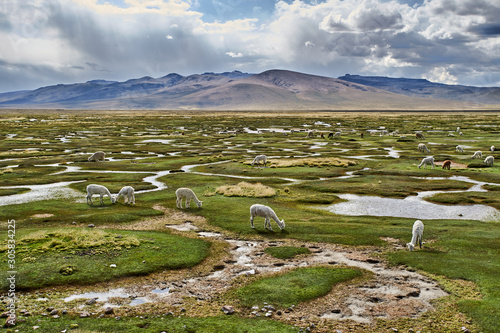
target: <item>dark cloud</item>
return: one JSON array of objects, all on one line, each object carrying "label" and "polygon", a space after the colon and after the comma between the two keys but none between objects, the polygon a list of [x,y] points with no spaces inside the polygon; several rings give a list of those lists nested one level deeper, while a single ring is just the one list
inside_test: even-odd
[{"label": "dark cloud", "polygon": [[473,26],[469,28],[469,31],[481,36],[489,37],[493,37],[500,36],[500,23],[484,23],[486,24],[481,24]]},{"label": "dark cloud", "polygon": [[403,27],[401,23],[402,19],[401,14],[396,12],[392,13],[384,13],[377,9],[371,9],[366,11],[361,12],[357,19],[356,25],[359,30],[364,31],[371,31],[391,29],[400,29]]}]

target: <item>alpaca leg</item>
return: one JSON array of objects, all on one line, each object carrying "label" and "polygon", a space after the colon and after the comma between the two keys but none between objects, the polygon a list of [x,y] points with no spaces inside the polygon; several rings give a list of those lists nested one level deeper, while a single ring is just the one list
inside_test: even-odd
[{"label": "alpaca leg", "polygon": [[268,226],[268,228],[270,231],[274,231],[273,230],[271,226],[270,218],[266,218],[266,222]]},{"label": "alpaca leg", "polygon": [[186,197],[185,208],[189,208],[190,207],[190,203],[191,199],[187,198]]},{"label": "alpaca leg", "polygon": [[100,194],[100,204],[103,205],[104,204],[103,199],[103,194]]},{"label": "alpaca leg", "polygon": [[251,228],[255,228],[253,222],[254,218],[252,215],[250,218]]},{"label": "alpaca leg", "polygon": [[177,208],[181,208],[182,210],[182,207],[181,198],[177,197],[176,202],[176,206]]},{"label": "alpaca leg", "polygon": [[132,193],[132,197],[131,195],[132,199],[131,197],[132,201],[131,199],[133,205],[135,205],[135,194]]},{"label": "alpaca leg", "polygon": [[88,195],[87,196],[87,203],[88,205],[90,200],[90,205],[93,205],[92,199],[92,195],[90,194]]}]

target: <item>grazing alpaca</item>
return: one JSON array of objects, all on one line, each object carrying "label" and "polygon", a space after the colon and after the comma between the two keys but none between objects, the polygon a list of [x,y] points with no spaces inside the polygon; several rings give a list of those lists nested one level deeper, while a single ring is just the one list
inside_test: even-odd
[{"label": "grazing alpaca", "polygon": [[256,156],[251,164],[253,166],[256,162],[258,167],[259,166],[261,161],[263,162],[265,168],[267,161],[267,156],[265,155],[259,155],[257,156]]},{"label": "grazing alpaca", "polygon": [[424,152],[430,153],[430,151],[426,146],[425,144],[421,143],[419,144],[418,145],[418,150],[424,153],[426,153]]},{"label": "grazing alpaca", "polygon": [[105,186],[93,184],[91,184],[87,186],[87,204],[93,205],[92,198],[93,194],[98,194],[100,197],[100,204],[104,204],[103,200],[103,196],[106,195],[108,196],[113,204],[115,203],[115,199],[112,196],[110,192]]},{"label": "grazing alpaca", "polygon": [[105,161],[105,155],[106,155],[103,151],[100,151],[96,152],[88,158],[88,160],[89,162],[94,161],[96,162],[101,161]]},{"label": "grazing alpaca", "polygon": [[417,139],[425,139],[425,136],[420,132],[418,132],[415,134]]},{"label": "grazing alpaca", "polygon": [[191,200],[194,200],[198,208],[202,208],[202,201],[198,200],[198,199],[195,194],[191,189],[187,188],[178,188],[175,193],[177,198],[176,203],[177,208],[183,209],[182,208],[182,199],[185,198],[185,208],[189,208]]},{"label": "grazing alpaca", "polygon": [[341,136],[341,132],[339,131],[337,132],[335,132],[333,136],[335,138],[340,138]]},{"label": "grazing alpaca", "polygon": [[451,160],[446,160],[443,162],[442,169],[446,169],[450,170],[451,166]]},{"label": "grazing alpaca", "polygon": [[418,167],[420,170],[421,166],[423,166],[427,167],[427,163],[428,164],[432,165],[433,170],[435,168],[434,159],[431,155],[431,157],[427,157],[423,159],[422,160],[420,164],[419,163]]},{"label": "grazing alpaca", "polygon": [[457,146],[456,147],[456,151],[462,153],[464,152],[463,148],[459,145]]},{"label": "grazing alpaca", "polygon": [[253,221],[256,216],[265,218],[265,225],[264,223],[265,228],[267,228],[272,231],[272,229],[270,221],[271,217],[277,224],[281,231],[285,228],[285,224],[284,220],[279,220],[275,212],[269,207],[264,205],[259,204],[255,204],[250,207],[250,213],[251,215],[250,220],[251,224],[251,228],[254,228]]},{"label": "grazing alpaca", "polygon": [[477,151],[470,157],[472,158],[479,159],[477,158],[482,158],[482,153],[481,151]]},{"label": "grazing alpaca", "polygon": [[328,135],[329,140],[330,139],[333,138],[334,133],[332,132],[331,131]]},{"label": "grazing alpaca", "polygon": [[412,237],[411,242],[406,244],[409,250],[412,251],[417,243],[419,244],[420,248],[422,248],[423,241],[422,243],[424,227],[423,221],[417,220],[414,223],[412,230]]},{"label": "grazing alpaca", "polygon": [[306,138],[313,138],[314,136],[314,132],[312,131],[308,131],[307,136],[306,134]]},{"label": "grazing alpaca", "polygon": [[484,161],[484,163],[490,166],[493,166],[494,161],[494,157],[492,156],[487,156]]},{"label": "grazing alpaca", "polygon": [[131,204],[131,203],[135,205],[135,199],[134,188],[130,186],[124,186],[119,192],[115,199],[115,202],[118,202],[119,199],[122,195],[124,198],[124,203],[127,204]]},{"label": "grazing alpaca", "polygon": [[494,147],[496,146],[491,146],[490,149],[491,152],[494,152],[496,148]]}]

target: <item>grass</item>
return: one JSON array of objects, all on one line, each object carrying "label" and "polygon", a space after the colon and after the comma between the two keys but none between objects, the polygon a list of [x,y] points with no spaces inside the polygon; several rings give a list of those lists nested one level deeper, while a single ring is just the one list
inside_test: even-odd
[{"label": "grass", "polygon": [[[166,216],[153,206],[175,207],[175,188],[190,186],[204,203],[202,208],[189,208],[184,212],[205,217],[211,228],[221,228],[236,238],[279,240],[291,238],[306,242],[325,242],[374,249],[395,264],[437,275],[440,280],[453,279],[472,281],[482,295],[474,299],[456,293],[447,308],[458,309],[435,321],[456,322],[457,313],[462,312],[484,332],[498,332],[500,297],[495,281],[499,275],[500,226],[498,222],[451,220],[425,220],[424,249],[415,251],[392,251],[385,238],[394,238],[399,246],[410,240],[413,219],[361,216],[338,216],[323,210],[319,206],[340,202],[336,194],[349,193],[400,198],[431,190],[465,190],[471,184],[450,179],[449,176],[465,176],[475,180],[500,184],[500,166],[486,167],[470,157],[475,150],[482,150],[484,154],[491,145],[496,145],[500,128],[499,114],[371,113],[239,113],[235,114],[215,113],[121,112],[117,113],[93,112],[84,113],[47,111],[27,111],[15,117],[11,114],[1,114],[0,155],[0,186],[45,184],[63,181],[83,181],[69,186],[82,194],[78,199],[53,199],[0,207],[0,221],[16,220],[16,235],[20,250],[18,262],[25,276],[35,276],[33,282],[25,282],[34,290],[50,284],[70,284],[89,279],[89,283],[174,268],[186,261],[193,265],[206,255],[207,242],[200,243],[196,255],[182,250],[178,261],[163,267],[167,254],[155,248],[159,244],[181,246],[191,241],[159,231],[145,233],[112,229],[132,228],[133,223]],[[203,164],[188,172],[169,174],[160,178],[168,187],[161,191],[136,194],[136,205],[110,204],[89,206],[84,203],[86,185],[93,183],[103,184],[116,194],[122,186],[131,185],[137,190],[154,189],[154,185],[144,182],[143,178],[158,171],[173,170],[192,164]],[[227,325],[226,318],[235,319],[235,327],[255,324],[269,331],[291,329],[274,321],[241,320],[234,316],[193,319],[169,318],[172,329],[194,326],[197,331]],[[75,320],[83,331],[101,330],[100,323],[114,328],[125,323],[134,328],[144,322],[154,331],[161,331],[159,321],[128,318],[122,321],[74,318],[54,320],[36,315],[27,319],[30,324],[54,322],[58,329]],[[484,204],[500,209],[497,185],[487,185],[488,192],[442,193],[427,199],[440,204]],[[263,228],[264,219],[255,219],[255,229],[250,228],[248,208],[255,203],[269,204],[286,224],[285,230],[271,232]],[[83,230],[89,224],[106,227],[105,236],[94,235],[101,240],[109,239],[100,246],[78,249],[77,244],[64,230]],[[248,134],[243,130],[248,128],[314,129],[317,133],[342,130],[342,137],[339,141],[317,138],[305,139],[306,132]],[[423,155],[416,150],[419,142],[425,143],[438,162],[448,158],[463,165],[464,169],[417,169]],[[89,164],[86,157],[98,150],[106,151],[108,157],[123,160]],[[399,131],[406,139],[368,134],[381,126]],[[257,168],[248,164],[258,153],[270,156],[271,167]],[[136,238],[141,245],[115,251],[114,236],[118,234],[131,245]],[[22,236],[56,234],[56,239],[44,238],[24,244]],[[0,198],[27,190],[0,188]],[[129,261],[109,271],[110,262],[128,256]],[[77,166],[86,172],[53,173],[64,170],[64,166]],[[215,192],[220,188],[237,190],[239,196],[229,196]],[[293,255],[297,249],[275,247],[281,256]],[[95,274],[79,275],[83,266],[94,267]],[[423,130],[427,139],[418,141],[413,133]],[[458,125],[465,136],[449,137]],[[469,147],[463,155],[454,150],[458,144]],[[335,179],[349,171],[355,172],[353,178]],[[105,173],[101,171],[140,171],[148,173]],[[172,140],[167,144],[143,141],[149,139]],[[265,189],[273,189],[274,194],[257,198]],[[404,327],[428,319],[408,319]],[[315,124],[318,120],[332,124],[332,129]],[[399,158],[389,157],[388,150],[398,151]],[[243,183],[241,178],[230,178],[223,175],[251,178]],[[372,156],[367,159],[351,159],[361,155]],[[67,136],[71,141],[62,143],[61,136]],[[426,179],[413,177],[440,177],[444,179]],[[2,221],[0,229],[6,232],[6,224]],[[5,133],[18,134],[11,139]],[[56,162],[62,166],[45,166]],[[494,151],[495,161],[500,159]]]},{"label": "grass", "polygon": [[306,268],[300,268],[278,276],[260,279],[245,286],[236,291],[236,296],[244,306],[250,307],[255,306],[261,306],[268,304],[281,308],[285,308],[326,295],[331,290],[334,285],[347,281],[362,275],[360,271],[352,269],[335,268],[327,267],[308,267]]},{"label": "grass", "polygon": [[276,195],[276,191],[272,188],[268,186],[263,185],[260,183],[256,183],[254,184],[246,182],[241,182],[235,185],[225,185],[221,186],[216,189],[216,193],[226,196],[230,197],[234,196],[255,197],[257,198],[262,197],[271,197]]},{"label": "grass", "polygon": [[282,246],[279,246],[275,247],[269,247],[265,249],[265,252],[276,258],[281,259],[291,259],[299,255],[306,254],[310,254],[311,252],[308,248],[304,247]]},{"label": "grass", "polygon": [[35,331],[44,333],[59,332],[65,330],[69,332],[117,332],[121,331],[126,332],[153,332],[192,333],[196,332],[201,333],[217,333],[221,332],[234,333],[252,332],[259,333],[266,333],[270,332],[283,333],[299,332],[297,328],[277,321],[262,319],[241,318],[236,315],[230,316],[221,316],[203,317],[195,318],[184,316],[161,315],[152,317],[148,316],[140,318],[138,317],[127,317],[117,320],[114,318],[82,318],[70,316],[63,316],[57,319],[49,317],[43,317],[39,319],[32,317],[28,317],[26,321],[16,325],[16,329],[23,331],[32,331],[34,326],[40,327]]},{"label": "grass", "polygon": [[[66,284],[88,284],[115,279],[124,276],[143,275],[163,269],[174,269],[194,266],[202,261],[208,254],[210,243],[201,240],[181,237],[163,232],[155,232],[100,230],[92,230],[76,228],[42,230],[24,229],[18,231],[18,241],[16,245],[16,268],[17,272],[16,287],[19,290]],[[7,271],[0,273],[2,278],[1,289],[9,289],[6,282]],[[6,254],[7,246],[5,241],[0,251]],[[113,263],[117,267],[110,267]]]}]

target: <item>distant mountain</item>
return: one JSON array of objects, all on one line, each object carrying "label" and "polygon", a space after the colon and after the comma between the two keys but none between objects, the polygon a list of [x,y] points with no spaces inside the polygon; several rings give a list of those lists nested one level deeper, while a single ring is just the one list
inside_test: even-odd
[{"label": "distant mountain", "polygon": [[407,96],[461,101],[465,101],[484,104],[500,104],[500,87],[480,87],[457,85],[449,85],[431,82],[425,79],[393,78],[378,76],[370,76],[350,75],[348,74],[338,79],[377,88],[399,94],[402,94]]},{"label": "distant mountain", "polygon": [[[474,87],[440,85],[424,80],[400,79],[385,78],[385,80],[351,75],[347,75],[341,79],[319,76],[284,70],[270,70],[257,74],[242,73],[238,71],[219,73],[207,73],[184,76],[174,73],[158,78],[154,78],[147,76],[122,82],[99,80],[93,80],[83,83],[53,85],[29,91],[12,92],[0,94],[0,108],[56,108],[79,109],[151,109],[180,110],[184,109],[215,110],[395,110],[417,109],[422,110],[483,108],[485,103],[500,104],[498,88],[480,88],[482,93],[475,93],[476,98],[465,99],[466,87],[472,92],[477,92]],[[456,95],[461,97],[452,99],[454,86],[458,89]],[[438,93],[439,88],[442,93],[442,97]]]}]

